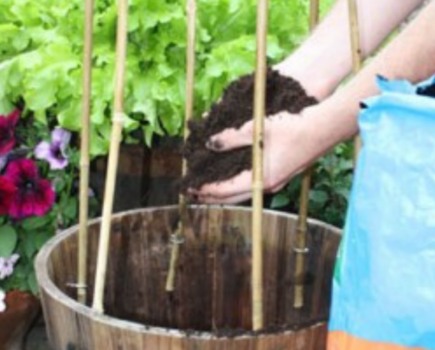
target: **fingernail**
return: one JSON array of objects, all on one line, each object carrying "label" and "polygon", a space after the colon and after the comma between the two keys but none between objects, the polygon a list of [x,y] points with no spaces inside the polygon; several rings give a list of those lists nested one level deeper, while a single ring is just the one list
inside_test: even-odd
[{"label": "fingernail", "polygon": [[208,149],[217,151],[222,149],[223,147],[223,145],[221,141],[214,139],[209,139],[206,144],[206,146]]}]

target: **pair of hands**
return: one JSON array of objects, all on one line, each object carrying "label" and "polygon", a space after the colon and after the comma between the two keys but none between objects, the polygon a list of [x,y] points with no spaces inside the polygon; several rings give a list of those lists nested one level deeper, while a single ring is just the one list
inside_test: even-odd
[{"label": "pair of hands", "polygon": [[[310,152],[312,140],[310,136],[310,122],[301,114],[291,114],[287,112],[282,112],[265,119],[264,128],[264,159],[264,191],[271,193],[276,192],[283,188],[292,177],[303,170],[311,161]],[[252,187],[252,170],[245,171],[226,181],[208,184],[199,189],[190,189],[190,194],[194,195],[201,202],[211,204],[230,204],[245,201],[251,197]],[[238,129],[227,129],[220,133],[211,137],[207,144],[208,149],[218,152],[223,152],[240,147],[253,145],[253,122],[249,121]]]}]

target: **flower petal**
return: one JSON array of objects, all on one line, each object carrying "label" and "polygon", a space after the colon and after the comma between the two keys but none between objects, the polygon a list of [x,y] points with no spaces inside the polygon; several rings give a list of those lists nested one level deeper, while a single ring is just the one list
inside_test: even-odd
[{"label": "flower petal", "polygon": [[9,210],[9,214],[12,218],[17,219],[22,219],[33,215],[33,194],[25,195],[21,192],[19,191],[12,202]]},{"label": "flower petal", "polygon": [[19,159],[21,160],[12,161],[9,165],[6,172],[6,177],[12,180],[12,182],[17,186],[17,191],[13,198],[8,212],[10,216],[16,219],[22,219],[29,216],[38,215],[44,215],[54,205],[55,194],[50,182],[39,178],[38,170],[35,162],[28,159]]},{"label": "flower petal", "polygon": [[11,259],[9,259],[12,264],[16,264],[16,262],[20,259],[20,255],[18,254],[14,254],[9,258]]},{"label": "flower petal", "polygon": [[4,215],[8,213],[9,210],[17,189],[16,187],[11,180],[5,177],[0,176],[0,215]]},{"label": "flower petal", "polygon": [[7,168],[5,173],[6,177],[10,179],[17,186],[22,185],[22,180],[34,179],[38,179],[38,170],[35,162],[29,159],[19,159],[10,162]]},{"label": "flower petal", "polygon": [[4,168],[8,160],[8,154],[3,154],[5,155],[0,155],[0,172]]},{"label": "flower petal", "polygon": [[44,141],[41,141],[36,147],[34,152],[37,159],[46,160],[48,161],[50,157],[51,157],[55,156],[53,155],[51,150],[51,146],[48,142]]},{"label": "flower petal", "polygon": [[53,130],[52,135],[52,141],[53,145],[59,146],[61,150],[64,150],[69,143],[71,138],[71,133],[63,128],[58,127]]},{"label": "flower petal", "polygon": [[68,164],[68,160],[65,158],[61,157],[55,158],[57,157],[52,157],[46,160],[50,163],[50,169],[53,170],[59,170],[64,169]]},{"label": "flower petal", "polygon": [[21,113],[21,111],[17,109],[12,112],[6,117],[8,119],[8,123],[13,127],[15,127],[17,124],[19,120]]},{"label": "flower petal", "polygon": [[33,200],[33,205],[34,215],[39,216],[45,215],[52,207],[54,203],[55,199],[55,193],[52,187],[50,182],[47,180],[40,180],[38,183],[38,188],[34,195]]},{"label": "flower petal", "polygon": [[34,191],[23,194],[23,192],[19,193],[19,195],[15,196],[14,200],[9,211],[9,215],[15,219],[22,219],[31,216],[41,216],[46,214],[52,207],[54,203],[55,199],[55,193],[52,187],[50,182],[47,180],[39,180]]}]

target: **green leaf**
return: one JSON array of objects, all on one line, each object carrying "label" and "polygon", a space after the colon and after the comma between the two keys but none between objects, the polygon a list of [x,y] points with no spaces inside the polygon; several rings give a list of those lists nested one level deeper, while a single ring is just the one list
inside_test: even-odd
[{"label": "green leaf", "polygon": [[99,156],[107,154],[107,153],[109,149],[109,141],[101,136],[98,132],[94,126],[91,126],[91,137],[92,141],[91,143],[90,152],[93,158],[94,157]]},{"label": "green leaf", "polygon": [[135,120],[126,115],[124,117],[124,129],[128,132],[137,129],[139,125],[138,121]]},{"label": "green leaf", "polygon": [[73,197],[72,197],[70,198],[69,198],[64,208],[62,214],[66,216],[67,218],[71,219],[75,219],[77,216],[78,207],[78,203],[77,198]]},{"label": "green leaf", "polygon": [[31,81],[26,81],[28,88],[24,94],[27,103],[29,108],[35,110],[44,110],[48,108],[53,105],[56,101],[56,97],[57,87],[55,81],[48,76],[42,76],[42,75]]},{"label": "green leaf", "polygon": [[65,188],[67,184],[66,179],[60,176],[58,178],[57,176],[53,182],[53,183],[55,187],[55,191],[58,193],[59,193]]},{"label": "green leaf", "polygon": [[28,218],[24,220],[23,220],[21,224],[24,230],[29,231],[29,235],[33,231],[35,231],[47,225],[51,222],[51,220],[50,216],[46,215],[45,216],[33,217]]},{"label": "green leaf", "polygon": [[60,126],[69,130],[74,130],[76,131],[80,129],[81,123],[81,119],[80,102],[75,99],[71,99],[68,104],[68,105],[60,114],[59,112],[58,118]]},{"label": "green leaf", "polygon": [[14,228],[10,226],[1,226],[0,229],[0,257],[4,257],[9,258],[12,254],[13,253],[15,248],[16,248],[18,237],[16,232]]},{"label": "green leaf", "polygon": [[[6,91],[8,90],[9,82],[9,78],[14,60],[11,60],[0,63],[0,101],[2,101],[5,97],[6,99]],[[7,112],[2,110],[1,112],[6,113],[4,112]]]},{"label": "green leaf", "polygon": [[144,126],[143,129],[143,133],[144,131],[146,145],[150,148],[152,147],[153,135],[153,128],[149,126]]},{"label": "green leaf", "polygon": [[18,34],[19,35],[14,36],[12,43],[13,47],[18,51],[19,51],[23,50],[27,48],[30,42],[30,38],[27,33],[28,32],[22,31]]},{"label": "green leaf", "polygon": [[281,192],[281,193],[276,194],[273,198],[271,205],[272,208],[277,208],[285,206],[289,204],[290,203],[290,199],[288,195],[285,193]]},{"label": "green leaf", "polygon": [[350,193],[350,189],[348,188],[340,188],[336,190],[336,193],[340,195],[343,199],[348,200],[349,198]]},{"label": "green leaf", "polygon": [[49,239],[53,236],[54,230],[44,230],[46,231],[38,232],[35,236],[35,246],[38,252],[41,248],[42,248]]},{"label": "green leaf", "polygon": [[[34,256],[37,251],[37,248],[35,243],[34,240],[30,239],[27,239],[23,241],[24,250],[25,254],[28,259],[33,259]],[[32,234],[30,232],[26,234]]]},{"label": "green leaf", "polygon": [[34,113],[35,120],[44,125],[47,125],[47,117],[46,110],[35,110]]},{"label": "green leaf", "polygon": [[317,204],[323,204],[327,202],[328,198],[328,196],[326,192],[319,190],[311,190],[309,196],[310,200]]},{"label": "green leaf", "polygon": [[28,275],[27,282],[30,290],[34,295],[38,295],[39,291],[38,283],[37,282],[36,275],[34,271],[33,271]]}]

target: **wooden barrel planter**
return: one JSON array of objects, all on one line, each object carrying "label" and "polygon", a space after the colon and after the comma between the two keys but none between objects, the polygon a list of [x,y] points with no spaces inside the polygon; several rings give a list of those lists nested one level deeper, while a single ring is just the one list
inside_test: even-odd
[{"label": "wooden barrel planter", "polygon": [[[177,226],[178,208],[174,206],[145,209],[118,214],[112,219],[112,234],[105,299],[105,315],[98,314],[89,307],[75,302],[75,290],[68,286],[76,280],[77,258],[77,228],[72,228],[52,239],[41,251],[36,262],[38,282],[50,341],[54,350],[210,350],[215,349],[230,350],[325,350],[326,326],[330,303],[330,294],[334,262],[340,238],[340,230],[317,221],[309,221],[308,242],[311,251],[307,256],[306,274],[297,279],[305,284],[305,306],[300,310],[293,309],[294,269],[295,255],[292,251],[296,230],[296,216],[264,210],[264,290],[265,330],[257,333],[251,331],[250,283],[251,279],[251,212],[250,208],[228,207],[195,207],[189,209],[191,226],[180,256],[175,293],[165,293],[165,285],[170,256],[170,236]],[[95,221],[89,224],[89,293],[93,292],[93,286],[100,221]]]}]

